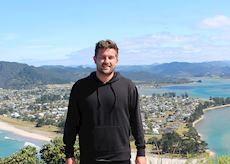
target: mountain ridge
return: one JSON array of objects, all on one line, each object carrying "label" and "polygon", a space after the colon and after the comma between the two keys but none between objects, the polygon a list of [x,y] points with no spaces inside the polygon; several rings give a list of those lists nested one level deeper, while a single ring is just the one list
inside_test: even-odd
[{"label": "mountain ridge", "polygon": [[[121,66],[118,65],[117,70],[119,72],[132,80],[139,81],[149,81],[173,83],[184,82],[189,82],[189,77],[200,77],[204,76],[213,77],[230,78],[230,61],[215,61],[211,62],[194,63],[182,62],[175,62],[159,64],[145,65]],[[85,66],[78,66],[74,67],[58,65],[55,66],[49,65],[37,67],[30,65],[22,63],[12,62],[0,61],[0,88],[27,88],[32,87],[37,85],[50,84],[60,84],[74,82],[83,77],[87,76],[91,72],[96,69],[91,67]]]}]

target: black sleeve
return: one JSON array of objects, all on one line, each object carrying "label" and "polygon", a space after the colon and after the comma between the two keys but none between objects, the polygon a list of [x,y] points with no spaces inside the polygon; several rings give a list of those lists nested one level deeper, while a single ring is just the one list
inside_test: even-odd
[{"label": "black sleeve", "polygon": [[139,105],[139,98],[137,88],[133,85],[134,86],[130,87],[130,96],[129,94],[130,100],[130,120],[131,130],[135,140],[135,144],[137,149],[137,156],[145,156],[145,145],[144,134],[143,127],[142,123],[140,110]]},{"label": "black sleeve", "polygon": [[76,139],[76,135],[79,133],[80,121],[80,115],[79,108],[77,104],[76,89],[76,83],[72,88],[70,95],[68,109],[66,120],[65,124],[64,131],[63,141],[65,145],[65,152],[66,158],[74,157],[74,146],[73,148]]}]

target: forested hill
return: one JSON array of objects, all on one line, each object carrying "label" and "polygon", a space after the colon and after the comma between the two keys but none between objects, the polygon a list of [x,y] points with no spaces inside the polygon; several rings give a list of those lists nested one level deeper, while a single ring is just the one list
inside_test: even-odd
[{"label": "forested hill", "polygon": [[84,71],[75,71],[80,69],[65,67],[38,67],[30,66],[26,64],[17,63],[13,62],[0,62],[0,88],[27,88],[42,84],[54,84],[67,83],[75,81],[80,78],[84,76]]},{"label": "forested hill", "polygon": [[[176,62],[160,64],[149,65],[129,66],[118,66],[117,70],[122,74],[133,80],[138,81],[156,81],[160,83],[163,82],[170,82],[174,83],[187,82],[190,77],[201,77],[206,76],[213,77],[211,76],[226,78],[230,78],[230,62],[219,62],[214,62],[192,63],[180,62]],[[48,84],[67,83],[74,82],[80,78],[87,76],[91,72],[95,70],[95,68],[79,66],[75,67],[55,66],[46,66],[36,67],[25,64],[18,63],[12,62],[6,62],[0,61],[0,88],[26,88],[41,84]]]},{"label": "forested hill", "polygon": [[175,76],[186,77],[191,77],[210,76],[216,76],[226,78],[230,78],[230,62],[211,62],[195,63],[177,62],[173,62],[171,63],[167,63],[154,66],[152,70],[157,74],[164,74],[170,76],[177,75]]}]

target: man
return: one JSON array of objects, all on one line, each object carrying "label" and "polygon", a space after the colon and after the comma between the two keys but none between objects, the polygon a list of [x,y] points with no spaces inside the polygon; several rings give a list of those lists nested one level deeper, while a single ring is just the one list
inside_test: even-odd
[{"label": "man", "polygon": [[65,146],[66,162],[68,164],[75,163],[73,147],[77,135],[79,135],[80,153],[80,164],[130,164],[130,156],[131,152],[129,143],[130,131],[131,130],[134,137],[137,150],[136,163],[139,164],[146,164],[145,153],[145,146],[143,130],[139,107],[138,104],[138,94],[137,89],[133,83],[119,74],[118,72],[115,72],[115,68],[118,62],[118,47],[112,40],[102,40],[96,44],[94,60],[96,67],[96,72],[92,72],[89,76],[76,82],[73,86],[71,91],[63,138]]}]

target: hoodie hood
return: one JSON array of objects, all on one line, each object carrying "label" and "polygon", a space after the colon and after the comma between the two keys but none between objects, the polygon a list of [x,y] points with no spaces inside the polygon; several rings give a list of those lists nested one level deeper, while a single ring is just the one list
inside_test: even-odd
[{"label": "hoodie hood", "polygon": [[119,81],[120,76],[119,72],[114,72],[114,74],[112,78],[112,80],[111,78],[108,82],[104,83],[97,78],[96,73],[97,72],[92,72],[90,75],[90,77],[94,79],[98,84],[104,85],[112,83],[117,81],[118,79]]},{"label": "hoodie hood", "polygon": [[112,93],[113,93],[114,99],[114,101],[112,107],[110,111],[111,112],[115,109],[117,102],[117,95],[113,87],[113,83],[119,80],[120,76],[121,75],[117,72],[114,72],[114,74],[112,78],[112,80],[111,78],[108,82],[104,83],[97,78],[96,73],[97,72],[92,72],[90,75],[91,78],[96,81],[97,87],[96,94],[97,92],[97,110],[100,110],[101,105],[101,101],[104,101],[100,99],[100,87],[107,85],[109,85],[110,88]]}]

